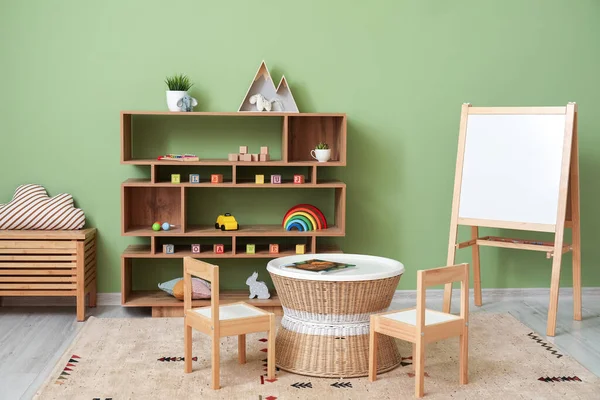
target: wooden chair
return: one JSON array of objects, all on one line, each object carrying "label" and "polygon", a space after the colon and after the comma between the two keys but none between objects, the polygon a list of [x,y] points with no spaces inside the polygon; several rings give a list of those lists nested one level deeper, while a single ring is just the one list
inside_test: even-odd
[{"label": "wooden chair", "polygon": [[[371,315],[370,319],[369,378],[371,382],[376,381],[377,367],[377,334],[383,334],[413,343],[412,355],[416,381],[415,392],[415,397],[422,397],[424,393],[424,376],[425,344],[447,338],[456,336],[460,336],[459,373],[460,384],[467,384],[468,378],[468,299],[469,267],[467,263],[458,265],[418,271],[417,276],[417,304],[415,308],[393,311]],[[449,283],[461,281],[461,305],[460,316],[426,309],[425,292],[427,287]]]},{"label": "wooden chair", "polygon": [[[188,257],[184,257],[184,319],[185,373],[192,373],[192,327],[212,337],[212,389],[220,389],[220,337],[238,335],[238,359],[240,364],[244,364],[246,360],[246,334],[250,333],[268,331],[267,373],[268,379],[275,379],[275,315],[243,302],[223,305],[219,306],[219,267]],[[192,275],[211,282],[211,306],[199,308],[193,308],[192,301]]]}]

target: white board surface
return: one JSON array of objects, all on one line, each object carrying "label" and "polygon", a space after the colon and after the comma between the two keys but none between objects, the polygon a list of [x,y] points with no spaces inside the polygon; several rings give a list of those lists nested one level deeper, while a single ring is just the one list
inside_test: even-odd
[{"label": "white board surface", "polygon": [[465,218],[522,223],[556,224],[566,119],[566,115],[526,115],[474,114],[468,116],[458,218]]}]

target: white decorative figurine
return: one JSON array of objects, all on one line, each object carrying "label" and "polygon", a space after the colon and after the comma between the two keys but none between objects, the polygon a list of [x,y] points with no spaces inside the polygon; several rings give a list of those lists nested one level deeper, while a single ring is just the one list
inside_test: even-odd
[{"label": "white decorative figurine", "polygon": [[260,111],[271,111],[271,102],[265,98],[262,94],[257,94],[250,97],[249,102],[252,104],[256,104],[257,110]]},{"label": "white decorative figurine", "polygon": [[255,272],[246,280],[246,284],[250,287],[250,293],[249,298],[252,299],[256,297],[259,299],[270,299],[270,294],[266,285],[263,281],[257,281],[258,274],[259,273]]}]

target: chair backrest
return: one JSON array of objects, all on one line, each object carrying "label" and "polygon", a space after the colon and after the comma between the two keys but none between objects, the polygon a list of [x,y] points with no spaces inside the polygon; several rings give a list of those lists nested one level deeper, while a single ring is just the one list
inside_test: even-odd
[{"label": "chair backrest", "polygon": [[468,322],[469,270],[469,264],[464,263],[456,265],[430,269],[426,270],[419,270],[417,273],[417,304],[416,308],[417,316],[416,325],[422,328],[425,324],[425,295],[427,287],[451,283],[459,281],[461,284],[461,303],[460,316]]},{"label": "chair backrest", "polygon": [[192,309],[192,275],[210,282],[211,284],[211,318],[213,322],[213,326],[217,326],[219,321],[219,267],[188,256],[184,258],[184,316],[188,310]]}]

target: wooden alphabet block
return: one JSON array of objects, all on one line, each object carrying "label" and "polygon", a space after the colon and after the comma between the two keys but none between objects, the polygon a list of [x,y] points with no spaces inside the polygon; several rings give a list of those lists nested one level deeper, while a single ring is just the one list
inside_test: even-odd
[{"label": "wooden alphabet block", "polygon": [[189,177],[189,182],[192,183],[200,183],[200,178],[199,174],[190,174]]},{"label": "wooden alphabet block", "polygon": [[260,154],[268,155],[269,153],[268,146],[261,146],[260,149]]},{"label": "wooden alphabet block", "polygon": [[305,183],[305,179],[304,175],[294,175],[293,182],[295,184],[303,184]]},{"label": "wooden alphabet block", "polygon": [[164,244],[163,247],[163,253],[168,254],[174,254],[174,245],[172,244]]},{"label": "wooden alphabet block", "polygon": [[194,254],[199,254],[201,252],[200,248],[201,250],[200,244],[192,244],[191,247],[191,252]]},{"label": "wooden alphabet block", "polygon": [[248,152],[248,146],[240,146],[239,151],[240,154],[247,154]]},{"label": "wooden alphabet block", "polygon": [[271,175],[271,183],[274,184],[281,184],[281,175]]},{"label": "wooden alphabet block", "polygon": [[255,176],[255,183],[258,184],[264,184],[264,175],[260,174],[261,175],[257,174]]},{"label": "wooden alphabet block", "polygon": [[274,254],[280,253],[279,252],[279,245],[277,244],[270,244],[269,247],[269,253]]},{"label": "wooden alphabet block", "polygon": [[212,174],[211,177],[211,183],[223,183],[223,175],[221,174]]},{"label": "wooden alphabet block", "polygon": [[251,154],[251,161],[259,161],[259,155],[257,154]]},{"label": "wooden alphabet block", "polygon": [[255,245],[253,244],[247,244],[246,247],[246,253],[249,254],[255,254]]},{"label": "wooden alphabet block", "polygon": [[215,244],[213,247],[213,249],[214,253],[219,254],[224,254],[224,245],[222,244]]},{"label": "wooden alphabet block", "polygon": [[240,157],[240,161],[252,161],[252,155],[250,154],[241,154]]},{"label": "wooden alphabet block", "polygon": [[305,254],[306,249],[306,245],[304,244],[297,244],[296,247],[296,254]]},{"label": "wooden alphabet block", "polygon": [[268,154],[259,154],[259,161],[263,162],[268,161],[270,161],[270,155]]},{"label": "wooden alphabet block", "polygon": [[180,182],[180,174],[172,174],[171,177],[171,183],[175,184],[179,184]]},{"label": "wooden alphabet block", "polygon": [[231,161],[238,161],[239,159],[239,154],[231,153],[228,156],[228,160]]}]

